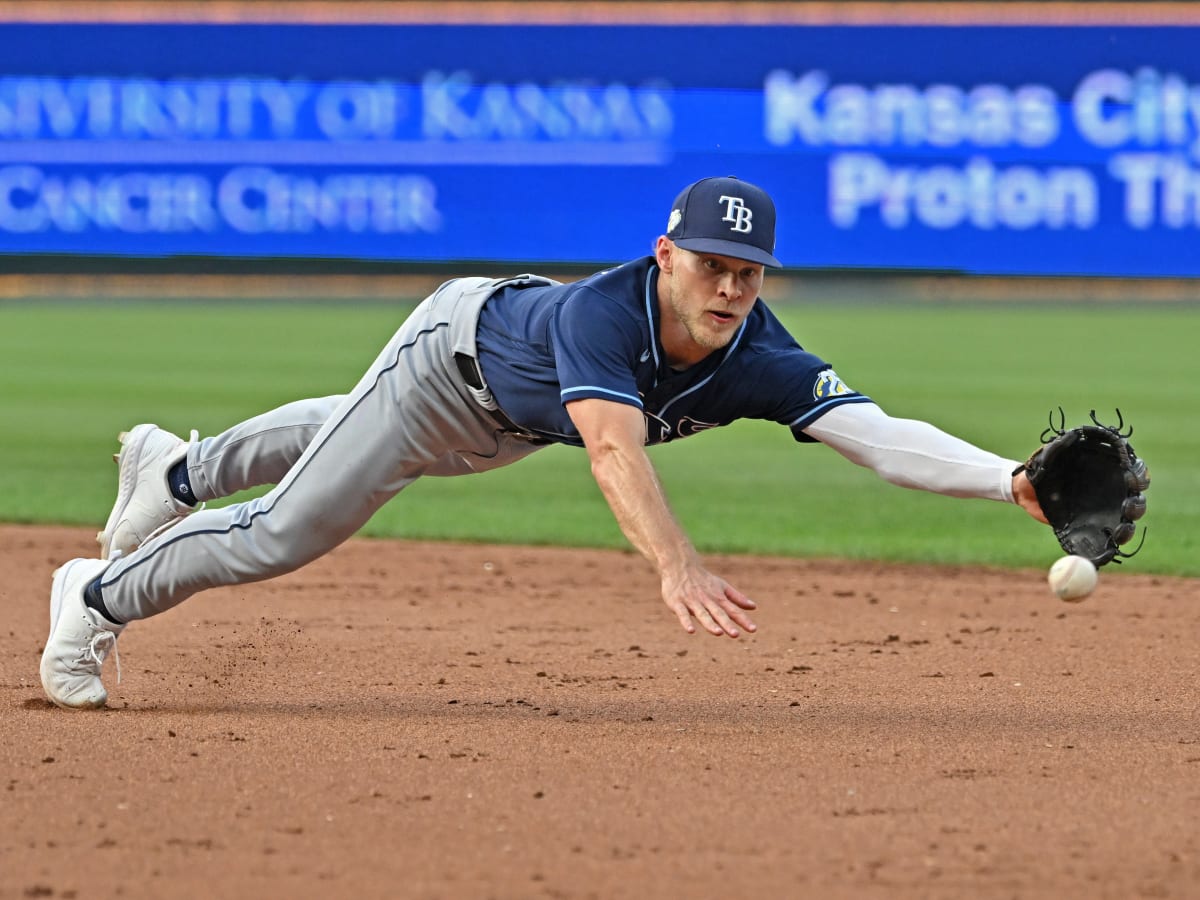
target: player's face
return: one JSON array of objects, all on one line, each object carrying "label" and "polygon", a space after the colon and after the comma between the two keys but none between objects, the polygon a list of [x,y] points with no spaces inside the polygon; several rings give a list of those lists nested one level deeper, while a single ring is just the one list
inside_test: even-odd
[{"label": "player's face", "polygon": [[656,248],[656,257],[660,268],[659,299],[662,327],[661,341],[669,359],[674,364],[694,364],[730,342],[756,301],[764,276],[764,267],[760,264],[721,255],[687,251],[662,236]]}]

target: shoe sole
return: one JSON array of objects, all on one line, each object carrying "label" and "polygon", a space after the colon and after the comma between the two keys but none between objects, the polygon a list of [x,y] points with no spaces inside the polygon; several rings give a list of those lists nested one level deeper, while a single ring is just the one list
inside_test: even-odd
[{"label": "shoe sole", "polygon": [[138,462],[147,439],[156,426],[152,425],[140,425],[127,432],[121,432],[118,437],[123,449],[113,457],[119,468],[118,493],[114,506],[106,522],[104,529],[97,534],[97,540],[100,545],[102,559],[109,559],[113,534],[125,514],[137,483],[138,469]]}]

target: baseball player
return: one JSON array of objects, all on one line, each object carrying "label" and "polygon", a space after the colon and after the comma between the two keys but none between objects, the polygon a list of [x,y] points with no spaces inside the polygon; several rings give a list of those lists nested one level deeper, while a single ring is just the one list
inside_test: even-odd
[{"label": "baseball player", "polygon": [[[753,630],[754,601],[708,569],[672,514],[645,448],[746,418],[768,419],[788,428],[799,443],[820,441],[894,484],[945,494],[1017,503],[1045,522],[1031,485],[1013,460],[999,457],[918,421],[893,418],[838,377],[828,363],[802,348],[758,297],[766,267],[775,267],[775,205],[762,189],[733,177],[693,182],[678,195],[652,255],[566,285],[531,274],[504,279],[464,278],[446,282],[416,308],[349,394],[297,401],[239,424],[214,437],[182,439],[149,423],[122,435],[117,500],[100,536],[100,559],[72,559],[53,573],[49,634],[40,667],[48,698],[64,708],[95,708],[106,704],[101,667],[128,623],[164,612],[204,589],[267,579],[299,568],[352,536],[380,506],[422,475],[464,475],[510,464],[554,442],[586,448],[594,477],[626,537],[656,568],[664,601],[684,629],[734,637]],[[259,499],[218,509],[203,509],[203,503],[256,485],[275,485]]]}]

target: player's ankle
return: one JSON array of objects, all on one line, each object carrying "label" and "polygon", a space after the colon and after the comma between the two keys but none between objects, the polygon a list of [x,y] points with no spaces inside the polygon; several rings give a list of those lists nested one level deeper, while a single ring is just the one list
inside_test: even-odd
[{"label": "player's ankle", "polygon": [[83,594],[84,602],[87,607],[100,614],[108,623],[119,627],[127,624],[112,614],[106,605],[102,594],[101,579],[99,575],[84,587]]},{"label": "player's ankle", "polygon": [[197,499],[192,488],[188,471],[186,457],[171,467],[168,473],[168,485],[171,495],[177,500],[185,505],[194,507],[197,503]]}]

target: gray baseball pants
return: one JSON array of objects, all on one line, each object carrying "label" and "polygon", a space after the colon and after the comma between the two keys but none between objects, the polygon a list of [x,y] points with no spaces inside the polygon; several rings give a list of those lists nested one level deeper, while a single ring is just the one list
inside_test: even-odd
[{"label": "gray baseball pants", "polygon": [[422,475],[458,475],[488,470],[515,462],[542,446],[505,432],[488,410],[496,407],[488,389],[468,387],[456,363],[455,353],[476,357],[475,334],[480,308],[499,285],[536,278],[526,276],[504,280],[469,278],[447,282],[416,308],[349,394],[292,402],[190,446],[187,461],[192,487],[198,500],[212,500],[258,485],[276,485],[260,498],[218,509],[200,510],[107,568],[101,582],[106,607],[125,623],[163,612],[207,588],[264,580],[290,572],[326,553],[357,532],[382,505]]}]

